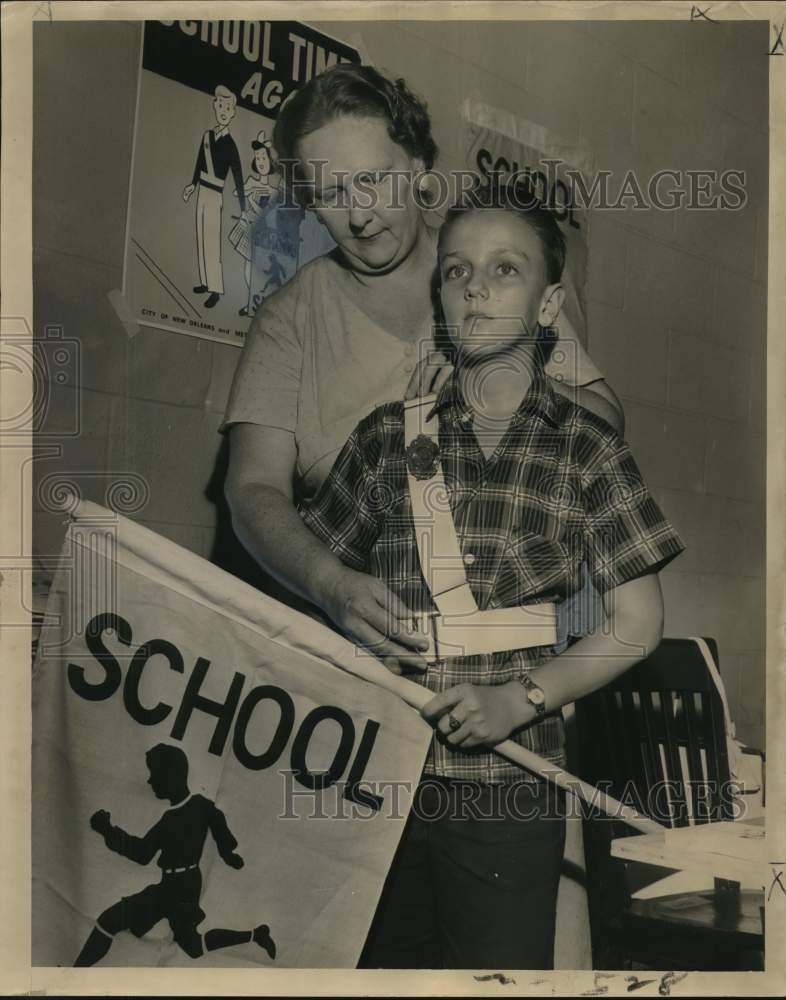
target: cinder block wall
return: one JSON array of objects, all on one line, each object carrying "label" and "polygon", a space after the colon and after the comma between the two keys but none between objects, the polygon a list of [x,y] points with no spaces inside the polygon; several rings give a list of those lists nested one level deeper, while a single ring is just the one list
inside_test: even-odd
[{"label": "cinder block wall", "polygon": [[[467,94],[522,116],[594,151],[597,167],[647,178],[659,168],[746,169],[748,202],[739,212],[595,212],[590,226],[589,350],[625,403],[628,439],[654,492],[687,541],[689,550],[663,573],[668,635],[707,634],[717,637],[732,711],[743,739],[763,746],[764,468],[768,105],[767,23],[684,22],[325,22],[314,26],[363,49],[374,63],[402,76],[429,101],[444,167],[462,164],[458,104]],[[108,486],[130,472],[145,479],[150,493],[134,518],[207,558],[216,551],[216,481],[220,481],[219,426],[238,352],[235,348],[145,328],[130,338],[106,298],[120,285],[141,27],[131,23],[40,23],[35,29],[34,200],[35,330],[54,324],[81,342],[82,390],[76,395],[55,385],[45,428],[55,432],[80,410],[82,432],[74,438],[47,438],[51,451],[36,461],[35,491],[52,472],[68,472],[86,497],[103,504]],[[44,494],[34,493],[36,553],[56,553],[63,531],[62,518],[50,511]]]}]

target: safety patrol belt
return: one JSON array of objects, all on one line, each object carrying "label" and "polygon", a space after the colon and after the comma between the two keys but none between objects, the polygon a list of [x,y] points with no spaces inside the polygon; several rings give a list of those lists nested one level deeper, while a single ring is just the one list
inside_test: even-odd
[{"label": "safety patrol belt", "polygon": [[431,640],[426,660],[494,652],[556,643],[556,609],[552,603],[480,611],[467,581],[465,564],[450,508],[449,497],[439,456],[438,417],[433,411],[437,396],[430,395],[405,402],[405,437],[408,485],[421,570],[439,614],[420,617],[420,626]]},{"label": "safety patrol belt", "polygon": [[214,166],[210,144],[210,137],[211,131],[207,130],[204,134],[203,139],[203,148],[205,157],[206,169],[200,172],[200,179],[221,191],[224,186],[224,181],[216,176]]}]

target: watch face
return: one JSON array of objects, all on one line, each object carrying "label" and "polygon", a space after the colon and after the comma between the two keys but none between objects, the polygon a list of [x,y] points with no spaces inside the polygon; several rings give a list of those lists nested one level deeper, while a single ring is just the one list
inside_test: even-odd
[{"label": "watch face", "polygon": [[542,689],[538,687],[531,687],[528,692],[528,696],[531,703],[537,705],[543,704],[545,701],[545,695]]}]

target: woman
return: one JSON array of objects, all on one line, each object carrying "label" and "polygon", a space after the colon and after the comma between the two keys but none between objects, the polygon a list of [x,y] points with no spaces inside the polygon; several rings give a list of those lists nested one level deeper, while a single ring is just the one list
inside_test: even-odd
[{"label": "woman", "polygon": [[[436,261],[436,232],[426,225],[417,175],[432,168],[437,151],[425,105],[409,91],[403,80],[391,81],[371,67],[339,64],[309,82],[286,102],[275,125],[274,144],[280,160],[293,168],[292,181],[335,241],[336,250],[311,262],[266,302],[254,318],[237,371],[223,428],[231,428],[231,455],[226,487],[234,528],[241,541],[268,573],[327,614],[344,634],[373,651],[394,672],[425,669],[423,638],[411,627],[411,614],[380,580],[348,568],[302,524],[294,500],[315,495],[354,426],[380,403],[436,388],[444,381],[445,356],[434,354],[431,281]],[[622,414],[615,396],[585,354],[580,360],[577,390],[568,386],[573,374],[566,371],[553,387],[620,427]]]}]

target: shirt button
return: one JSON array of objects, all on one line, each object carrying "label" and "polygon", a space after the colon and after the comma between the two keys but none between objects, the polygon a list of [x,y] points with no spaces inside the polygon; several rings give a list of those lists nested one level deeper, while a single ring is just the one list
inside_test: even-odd
[{"label": "shirt button", "polygon": [[407,373],[411,373],[413,370],[413,365],[411,364],[405,364],[403,367],[404,372]]},{"label": "shirt button", "polygon": [[474,564],[476,560],[476,556],[472,553],[468,553],[463,556],[463,561],[465,565],[470,566]]}]

